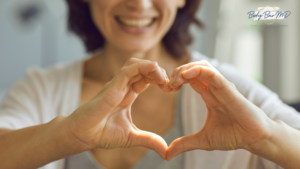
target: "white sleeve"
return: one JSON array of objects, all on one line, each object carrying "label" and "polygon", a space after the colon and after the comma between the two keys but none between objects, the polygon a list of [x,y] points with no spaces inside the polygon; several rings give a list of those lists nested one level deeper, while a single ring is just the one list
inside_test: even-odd
[{"label": "white sleeve", "polygon": [[0,108],[0,128],[17,129],[40,124],[43,122],[43,117],[42,113],[44,112],[48,94],[47,89],[45,78],[41,76],[41,72],[37,69],[32,69],[26,72],[25,77],[18,81],[10,90],[5,96],[2,101]]},{"label": "white sleeve", "polygon": [[[246,98],[264,111],[268,117],[272,119],[276,119],[280,120],[284,122],[288,125],[296,129],[300,130],[300,113],[293,108],[285,104],[279,99],[278,95],[271,91],[267,88],[261,84],[253,80],[240,75],[234,67],[228,64],[219,64],[218,70],[230,81],[235,84],[237,88]],[[263,158],[260,158],[263,168],[274,169],[283,169],[283,168],[272,162]]]},{"label": "white sleeve", "polygon": [[236,85],[237,89],[250,101],[260,108],[266,113],[269,118],[281,120],[293,128],[300,129],[300,113],[293,108],[285,104],[279,99],[278,95],[271,91],[267,88],[261,84],[238,73],[236,69],[232,66],[228,64],[220,64],[218,69],[225,77],[227,79]]}]

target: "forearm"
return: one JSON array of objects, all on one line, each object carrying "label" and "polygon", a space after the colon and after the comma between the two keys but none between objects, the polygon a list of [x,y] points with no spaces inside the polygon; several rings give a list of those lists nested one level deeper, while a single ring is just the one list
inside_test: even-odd
[{"label": "forearm", "polygon": [[250,149],[251,152],[262,157],[267,159],[285,168],[286,169],[299,169],[300,167],[300,159],[299,161],[300,153],[300,131],[294,129],[287,125],[283,122],[279,121],[274,121],[274,124],[272,124],[272,133],[270,138],[262,141],[253,145]]},{"label": "forearm", "polygon": [[11,169],[27,169],[36,168],[40,167],[49,163],[83,151],[87,150],[87,146],[76,140],[68,130],[64,122],[65,117],[58,117],[48,123],[22,129],[18,130],[0,130],[0,160],[1,158],[0,168]]}]

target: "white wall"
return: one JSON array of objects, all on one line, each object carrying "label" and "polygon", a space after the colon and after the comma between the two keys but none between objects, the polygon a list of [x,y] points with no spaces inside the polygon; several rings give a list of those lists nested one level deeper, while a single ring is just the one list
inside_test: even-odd
[{"label": "white wall", "polygon": [[[46,66],[54,64],[52,63],[47,64],[43,62],[42,56],[45,56],[49,58],[54,58],[47,61],[52,62],[58,62],[62,61],[67,62],[84,56],[85,54],[82,44],[79,39],[68,32],[66,26],[66,7],[63,0],[1,0],[0,3],[0,99],[3,94],[15,81],[23,76],[27,68],[34,65],[41,66]],[[45,7],[45,15],[43,15],[42,19],[26,27],[22,27],[19,23],[16,15],[18,7],[24,5],[25,2],[35,2],[44,3]],[[47,52],[43,46],[47,46],[49,52]],[[48,39],[43,39],[44,36]]]}]

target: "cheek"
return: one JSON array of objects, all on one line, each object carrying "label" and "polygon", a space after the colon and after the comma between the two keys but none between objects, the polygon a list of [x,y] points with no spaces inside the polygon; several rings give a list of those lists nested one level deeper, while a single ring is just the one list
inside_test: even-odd
[{"label": "cheek", "polygon": [[157,6],[161,7],[159,8],[161,15],[160,28],[162,32],[163,36],[167,33],[173,24],[176,17],[177,12],[177,8],[174,4],[174,0],[160,0],[157,5]]},{"label": "cheek", "polygon": [[111,9],[114,5],[113,1],[111,0],[91,0],[90,5],[91,14],[93,21],[95,25],[101,33],[105,38],[108,38],[104,36],[106,35],[112,30],[111,28],[111,24],[109,23],[111,19],[110,17],[111,17],[110,13]]}]

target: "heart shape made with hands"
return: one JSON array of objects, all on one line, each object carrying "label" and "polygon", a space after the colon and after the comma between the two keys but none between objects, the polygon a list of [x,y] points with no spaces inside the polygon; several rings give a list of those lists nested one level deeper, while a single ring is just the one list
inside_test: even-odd
[{"label": "heart shape made with hands", "polygon": [[[176,68],[171,76],[170,80],[163,69],[155,62],[131,58],[124,66],[116,76],[109,82],[104,87],[97,96],[85,105],[81,107],[72,114],[73,119],[71,129],[74,135],[81,141],[94,148],[103,148],[107,149],[116,148],[134,147],[139,146],[150,148],[157,152],[163,159],[170,160],[175,156],[183,152],[196,149],[211,150],[233,150],[244,146],[256,141],[264,135],[264,129],[261,124],[265,124],[264,114],[255,106],[246,100],[237,90],[233,84],[228,81],[212,66],[206,61],[193,62]],[[197,133],[179,138],[175,140],[168,146],[163,138],[156,134],[138,129],[133,123],[131,117],[131,106],[139,94],[145,90],[149,84],[157,84],[159,88],[166,92],[178,91],[182,85],[187,83],[198,93],[199,93],[206,104],[208,111],[206,122],[203,128]]]},{"label": "heart shape made with hands", "polygon": [[184,136],[173,141],[169,146],[167,150],[166,159],[171,160],[174,156],[187,151],[198,149],[211,151],[212,150],[234,150],[242,148],[249,150],[249,146],[258,142],[258,141],[269,137],[268,125],[272,123],[271,121],[264,112],[244,97],[237,89],[234,84],[230,82],[215,68],[206,61],[199,61],[184,65],[176,69],[171,77],[169,85],[171,89],[179,90],[182,85],[187,83],[199,94],[200,94],[207,107],[207,117],[204,125],[200,131],[192,135]]}]

